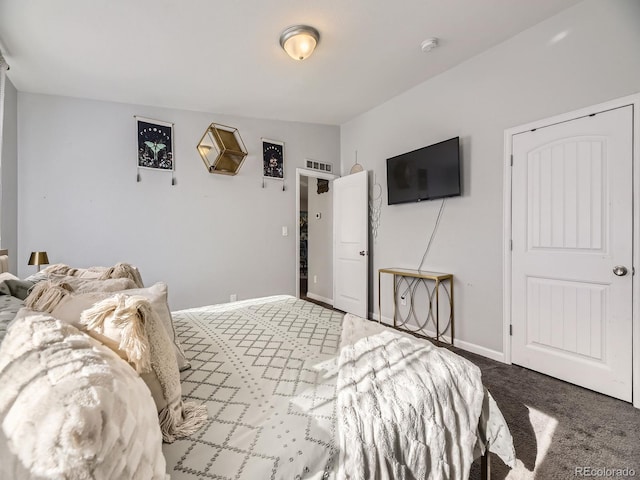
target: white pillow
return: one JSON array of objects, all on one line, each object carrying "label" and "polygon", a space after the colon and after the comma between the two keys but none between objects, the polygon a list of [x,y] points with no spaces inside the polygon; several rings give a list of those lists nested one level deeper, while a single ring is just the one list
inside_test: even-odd
[{"label": "white pillow", "polygon": [[0,347],[0,478],[19,480],[30,478],[90,478],[98,480],[125,479],[168,479],[155,406],[146,385],[128,364],[116,356],[113,352],[74,327],[47,314],[21,309]]},{"label": "white pillow", "polygon": [[7,280],[19,280],[19,277],[18,277],[14,275],[9,272],[3,272],[1,273],[0,274],[0,282]]}]

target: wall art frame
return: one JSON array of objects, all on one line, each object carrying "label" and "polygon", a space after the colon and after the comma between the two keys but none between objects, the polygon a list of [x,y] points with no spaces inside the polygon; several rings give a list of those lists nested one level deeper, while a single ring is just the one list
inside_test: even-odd
[{"label": "wall art frame", "polygon": [[284,173],[285,169],[284,156],[284,142],[262,138],[263,149],[263,189],[264,187],[264,180],[268,179],[283,180],[283,191],[284,189]]},{"label": "wall art frame", "polygon": [[144,168],[168,171],[173,171],[175,168],[174,162],[173,133],[173,123],[135,116],[137,128],[138,168]]}]

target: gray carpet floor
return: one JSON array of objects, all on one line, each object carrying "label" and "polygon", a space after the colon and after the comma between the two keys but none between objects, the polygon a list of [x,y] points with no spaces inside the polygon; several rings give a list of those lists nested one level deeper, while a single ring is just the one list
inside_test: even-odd
[{"label": "gray carpet floor", "polygon": [[[640,479],[640,410],[627,403],[515,365],[508,365],[453,347],[448,347],[477,365],[481,370],[484,385],[488,388],[502,412],[513,436],[517,460],[516,468],[510,469],[495,455],[491,453],[491,480],[564,480],[586,478],[607,479]],[[480,460],[472,465],[470,480],[480,480]],[[332,309],[332,306],[306,298],[310,301]]]},{"label": "gray carpet floor", "polygon": [[[640,478],[640,409],[635,409],[631,404],[513,365],[507,365],[454,348],[454,350],[480,367],[484,383],[500,407],[511,431],[518,461],[515,470],[509,470],[496,455],[491,454],[492,480],[517,479],[532,479],[553,480],[589,478],[584,472],[595,478]],[[480,480],[479,460],[472,467],[470,480]]]}]

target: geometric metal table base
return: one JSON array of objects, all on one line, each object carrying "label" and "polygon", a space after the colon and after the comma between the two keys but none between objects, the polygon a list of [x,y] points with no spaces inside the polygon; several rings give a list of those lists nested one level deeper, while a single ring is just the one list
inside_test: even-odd
[{"label": "geometric metal table base", "polygon": [[[418,335],[453,345],[454,339],[454,318],[453,275],[443,273],[394,268],[383,268],[378,271],[378,283],[379,317],[381,321],[381,275],[385,273],[393,275],[393,286],[394,302],[393,323],[396,328]],[[446,297],[449,314],[441,320],[440,298],[441,294]]]}]

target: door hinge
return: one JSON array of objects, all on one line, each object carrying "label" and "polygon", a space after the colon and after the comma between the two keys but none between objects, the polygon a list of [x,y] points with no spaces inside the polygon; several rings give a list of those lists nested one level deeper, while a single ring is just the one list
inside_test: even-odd
[{"label": "door hinge", "polygon": [[512,336],[513,332],[512,325],[511,323],[509,326],[509,335]]},{"label": "door hinge", "polygon": [[510,159],[510,164],[512,168],[513,166],[513,154],[511,154]]},{"label": "door hinge", "polygon": [[511,238],[510,241],[509,246],[511,252],[513,249],[513,241]]}]

